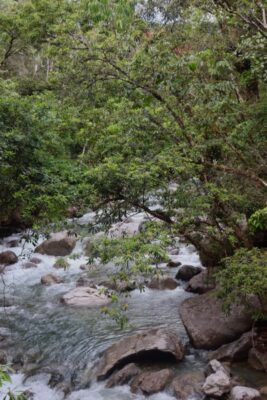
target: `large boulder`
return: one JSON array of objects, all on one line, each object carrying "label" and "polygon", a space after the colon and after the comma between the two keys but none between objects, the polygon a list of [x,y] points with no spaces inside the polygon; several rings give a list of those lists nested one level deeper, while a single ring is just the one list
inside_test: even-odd
[{"label": "large boulder", "polygon": [[104,306],[108,305],[111,301],[111,299],[103,293],[101,293],[101,287],[97,288],[87,287],[77,287],[69,292],[62,296],[61,301],[65,304],[71,306],[78,306],[95,307]]},{"label": "large boulder", "polygon": [[134,380],[131,385],[131,390],[134,394],[140,391],[146,395],[148,395],[162,391],[171,380],[173,377],[173,371],[167,368],[162,370],[154,372],[144,372],[137,376]]},{"label": "large boulder", "polygon": [[235,340],[250,329],[252,325],[252,320],[249,314],[241,307],[234,306],[229,315],[225,314],[222,307],[222,301],[216,297],[216,292],[214,291],[187,299],[183,302],[180,309],[180,313],[182,321],[192,342],[194,347],[210,350],[217,349],[218,347]]},{"label": "large boulder", "polygon": [[148,287],[151,289],[156,289],[163,290],[167,289],[171,290],[176,289],[179,285],[179,284],[174,278],[166,276],[158,276],[160,277],[155,277],[149,282]]},{"label": "large boulder", "polygon": [[182,400],[195,399],[199,399],[203,398],[203,394],[202,387],[205,380],[204,373],[200,371],[193,371],[180,376],[175,378],[172,383],[172,388],[177,398]]},{"label": "large boulder", "polygon": [[228,373],[225,369],[218,361],[214,360],[210,361],[210,365],[213,371],[213,373],[207,377],[204,384],[202,388],[203,392],[208,396],[217,398],[222,396],[229,392],[230,392],[231,387],[231,383],[230,378]]},{"label": "large boulder", "polygon": [[126,337],[114,344],[106,351],[99,364],[97,371],[97,379],[100,380],[104,379],[110,375],[115,369],[119,369],[128,363],[145,360],[149,360],[151,358],[158,360],[170,360],[176,362],[181,360],[184,356],[184,349],[177,335],[173,332],[162,329],[151,329],[151,330],[133,335],[134,336]]},{"label": "large boulder", "polygon": [[187,285],[186,291],[199,294],[203,294],[215,288],[215,282],[211,275],[209,274],[207,270],[204,270],[189,280],[188,287]]},{"label": "large boulder", "polygon": [[67,232],[59,232],[54,234],[53,234],[51,238],[47,240],[46,240],[42,243],[35,249],[35,253],[44,254],[54,256],[65,256],[70,254],[74,248],[76,243],[76,239],[74,237],[70,236],[69,236]]},{"label": "large boulder", "polygon": [[111,388],[115,386],[122,385],[129,383],[135,376],[140,374],[141,372],[140,368],[134,363],[130,363],[120,370],[116,372],[114,372],[107,382],[106,385],[107,388]]},{"label": "large boulder", "polygon": [[197,275],[203,271],[203,268],[190,265],[182,265],[179,269],[176,275],[176,279],[180,279],[186,281],[190,280],[191,279],[196,275]]},{"label": "large boulder", "polygon": [[259,400],[260,398],[260,393],[258,390],[251,388],[243,386],[236,386],[231,390],[230,399],[233,400]]},{"label": "large boulder", "polygon": [[252,342],[253,334],[252,332],[248,332],[243,334],[240,338],[233,342],[224,345],[219,348],[211,353],[210,352],[209,359],[215,359],[221,361],[231,361],[229,362],[237,361],[241,361],[247,359],[249,351],[252,346]]},{"label": "large boulder", "polygon": [[16,254],[12,251],[8,250],[9,251],[5,251],[1,253],[0,254],[0,264],[6,265],[10,265],[16,263],[18,260],[18,258]]}]

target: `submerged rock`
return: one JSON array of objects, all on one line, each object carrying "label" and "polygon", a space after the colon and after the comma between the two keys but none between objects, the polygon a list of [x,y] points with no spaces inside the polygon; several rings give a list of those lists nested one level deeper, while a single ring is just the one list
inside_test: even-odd
[{"label": "submerged rock", "polygon": [[90,287],[77,287],[69,292],[62,296],[61,300],[64,304],[72,306],[78,306],[95,307],[108,305],[111,301],[111,299],[103,293],[100,292],[101,288],[97,289]]},{"label": "submerged rock", "polygon": [[60,277],[56,275],[51,273],[52,274],[48,274],[42,277],[41,278],[41,283],[48,286],[54,284],[58,284],[63,282],[63,279]]},{"label": "submerged rock", "polygon": [[76,243],[76,239],[74,237],[70,236],[69,236],[67,232],[59,232],[54,234],[53,234],[51,238],[47,240],[46,240],[42,243],[35,249],[35,253],[37,253],[55,256],[65,256],[70,254],[74,248]]},{"label": "submerged rock", "polygon": [[35,263],[28,261],[24,263],[23,264],[22,266],[24,269],[37,268],[37,265]]},{"label": "submerged rock", "polygon": [[175,362],[182,360],[184,356],[184,349],[177,335],[173,332],[162,329],[151,329],[151,330],[127,337],[112,345],[105,353],[101,360],[97,370],[97,379],[101,380],[106,378],[116,369],[122,368],[124,365],[141,360],[171,360]]},{"label": "submerged rock", "polygon": [[30,260],[30,262],[35,264],[39,264],[43,261],[39,258],[37,257],[31,257]]},{"label": "submerged rock", "polygon": [[252,338],[253,334],[252,332],[248,332],[244,334],[237,340],[228,344],[226,344],[222,346],[215,351],[212,352],[209,356],[210,359],[215,359],[221,361],[241,361],[247,359],[249,351],[252,346]]},{"label": "submerged rock", "polygon": [[235,386],[231,391],[230,399],[233,400],[259,400],[260,398],[260,393],[258,390],[251,388],[243,386]]},{"label": "submerged rock", "polygon": [[187,299],[183,302],[180,309],[180,313],[182,321],[192,342],[194,347],[210,350],[216,349],[220,346],[236,339],[251,328],[252,324],[252,320],[248,313],[241,307],[234,306],[230,314],[226,315],[222,308],[222,301],[216,297],[216,292],[213,291],[205,294]]},{"label": "submerged rock", "polygon": [[151,280],[147,286],[151,289],[158,289],[162,290],[167,289],[171,290],[176,289],[179,285],[179,283],[173,278],[166,276],[158,276],[160,277],[155,277]]},{"label": "submerged rock", "polygon": [[16,254],[12,251],[8,250],[7,251],[1,252],[0,255],[0,264],[6,265],[10,265],[15,263],[18,262],[18,258]]},{"label": "submerged rock", "polygon": [[190,265],[182,265],[179,269],[176,275],[176,279],[180,279],[186,281],[190,280],[192,278],[196,275],[197,275],[203,271],[203,268]]},{"label": "submerged rock", "polygon": [[162,391],[171,380],[173,377],[173,373],[171,369],[165,369],[154,372],[144,372],[137,376],[134,380],[131,385],[131,392],[136,393],[139,391],[143,392],[146,395],[148,395]]},{"label": "submerged rock", "polygon": [[106,385],[107,388],[111,388],[118,385],[123,385],[128,383],[137,375],[141,373],[141,371],[139,367],[134,363],[130,363],[120,370],[121,371],[114,372],[107,382]]},{"label": "submerged rock", "polygon": [[18,247],[19,247],[20,243],[20,241],[18,238],[17,240],[15,239],[13,240],[11,240],[7,242],[7,246],[11,248]]}]

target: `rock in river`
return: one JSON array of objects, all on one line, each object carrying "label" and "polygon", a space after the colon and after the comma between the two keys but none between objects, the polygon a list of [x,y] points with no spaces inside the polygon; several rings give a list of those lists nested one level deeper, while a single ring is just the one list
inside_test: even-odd
[{"label": "rock in river", "polygon": [[186,291],[199,294],[203,294],[215,288],[215,282],[213,278],[209,275],[207,270],[204,270],[190,279],[187,286]]},{"label": "rock in river", "polygon": [[172,385],[173,390],[177,398],[182,400],[186,400],[190,398],[193,399],[200,399],[204,397],[202,391],[202,387],[205,380],[204,373],[201,371],[193,371],[177,377],[173,380]]},{"label": "rock in river", "polygon": [[159,371],[153,372],[144,372],[136,377],[131,385],[131,392],[136,393],[139,391],[143,392],[146,395],[148,395],[162,391],[165,387],[170,381],[173,377],[173,373],[171,369],[166,368]]},{"label": "rock in river", "polygon": [[54,284],[58,284],[63,282],[63,279],[60,277],[56,275],[51,273],[52,274],[48,274],[42,277],[41,278],[41,283],[44,285],[48,286]]},{"label": "rock in river", "polygon": [[184,356],[184,349],[177,335],[173,332],[162,329],[153,329],[128,337],[126,337],[114,344],[109,348],[107,350],[101,360],[97,370],[97,379],[100,380],[104,379],[110,375],[115,369],[119,369],[126,365],[126,364],[138,361],[153,359],[154,360],[170,360],[176,362],[181,360]]},{"label": "rock in river", "polygon": [[252,332],[248,332],[244,334],[241,337],[235,341],[228,344],[226,344],[222,346],[215,351],[212,352],[209,356],[210,359],[215,359],[221,361],[241,361],[247,359],[249,351],[252,346],[252,342],[253,334]]},{"label": "rock in river", "polygon": [[120,370],[114,373],[109,379],[106,384],[106,388],[111,388],[118,385],[123,385],[128,383],[133,378],[137,375],[141,373],[141,371],[139,367],[134,363],[130,363]]},{"label": "rock in river", "polygon": [[60,232],[53,234],[51,238],[47,240],[46,240],[42,243],[35,249],[35,253],[46,254],[46,255],[57,256],[65,256],[70,254],[74,248],[76,243],[76,239],[74,237],[70,236],[69,236],[67,232]]},{"label": "rock in river", "polygon": [[241,386],[236,386],[231,390],[231,394],[230,399],[233,400],[259,400],[260,398],[260,392],[257,390],[252,388]]},{"label": "rock in river", "polygon": [[224,344],[231,342],[250,329],[252,325],[252,319],[242,307],[233,307],[231,312],[228,316],[223,312],[222,303],[216,296],[216,292],[213,291],[205,294],[187,299],[182,303],[180,310],[181,319],[194,346],[195,347],[210,350],[216,349]]},{"label": "rock in river", "polygon": [[0,264],[9,265],[16,263],[18,260],[18,258],[16,254],[12,251],[11,251],[7,250],[9,251],[5,251],[1,253],[0,254]]},{"label": "rock in river", "polygon": [[158,276],[160,277],[155,277],[149,282],[148,287],[151,289],[156,289],[163,290],[167,289],[171,290],[176,289],[179,285],[179,284],[174,278],[166,276]]},{"label": "rock in river", "polygon": [[231,387],[230,377],[229,377],[228,373],[222,365],[217,360],[213,360],[209,363],[213,371],[213,373],[207,377],[202,389],[207,396],[216,397],[214,398],[221,397],[230,391]]},{"label": "rock in river", "polygon": [[192,278],[196,275],[197,275],[203,271],[203,268],[190,265],[182,265],[179,269],[176,275],[176,279],[180,279],[186,281],[190,280]]},{"label": "rock in river", "polygon": [[98,289],[90,287],[77,287],[69,292],[62,296],[61,300],[64,304],[72,306],[82,306],[91,307],[104,306],[108,305],[111,301],[111,299],[103,293],[100,292],[101,287]]}]

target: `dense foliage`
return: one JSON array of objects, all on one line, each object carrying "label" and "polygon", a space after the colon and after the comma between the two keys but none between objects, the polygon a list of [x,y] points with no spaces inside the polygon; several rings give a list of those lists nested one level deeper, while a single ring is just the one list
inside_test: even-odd
[{"label": "dense foliage", "polygon": [[1,150],[0,179],[1,183],[0,218],[5,224],[14,221],[29,224],[39,220],[62,217],[69,206],[75,205],[81,210],[87,207],[101,210],[108,221],[119,218],[131,209],[142,210],[169,226],[173,233],[183,237],[199,249],[207,265],[217,263],[221,257],[232,255],[239,247],[251,248],[255,245],[265,246],[267,173],[266,168],[267,91],[266,10],[260,1],[182,1],[77,0],[72,2],[65,0],[4,0],[0,6],[0,120]]}]

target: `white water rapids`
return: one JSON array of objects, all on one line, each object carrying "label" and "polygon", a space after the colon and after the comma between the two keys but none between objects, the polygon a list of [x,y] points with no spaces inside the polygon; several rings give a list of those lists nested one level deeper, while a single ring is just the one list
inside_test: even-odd
[{"label": "white water rapids", "polygon": [[[5,269],[4,278],[1,288],[1,297],[5,296],[10,307],[1,307],[0,327],[10,330],[15,341],[14,347],[24,355],[30,354],[34,361],[28,361],[26,369],[12,375],[12,384],[6,384],[0,391],[0,400],[4,397],[9,388],[16,392],[28,390],[34,394],[34,400],[142,400],[145,396],[132,394],[128,385],[107,389],[104,383],[96,383],[93,379],[92,368],[105,350],[113,343],[130,334],[153,327],[167,327],[175,330],[184,342],[189,341],[179,316],[179,304],[189,296],[180,285],[174,290],[155,290],[147,289],[142,293],[138,290],[131,292],[131,296],[126,299],[129,304],[130,327],[122,331],[109,319],[105,317],[96,309],[74,309],[60,304],[60,296],[75,287],[78,278],[85,275],[91,279],[106,277],[112,266],[99,266],[85,273],[79,267],[87,262],[81,241],[78,241],[73,253],[80,253],[79,258],[74,259],[68,258],[70,266],[67,270],[52,267],[57,257],[35,254],[42,262],[35,268],[23,269],[23,263],[35,248],[32,244],[21,241],[18,247],[9,248],[9,242],[22,239],[20,234],[14,234],[3,239],[0,245],[0,252],[11,249],[20,257],[19,262]],[[200,265],[199,257],[193,247],[180,243],[178,255],[170,255],[170,258],[183,264]],[[191,349],[184,360],[176,368],[180,371],[198,369],[204,365],[202,353]],[[52,388],[49,384],[51,372],[60,371],[66,381],[75,382],[75,390],[65,395],[62,388]],[[145,215],[139,214],[134,216],[127,223],[114,225],[110,233],[115,237],[121,229],[131,234],[137,231]],[[41,285],[40,280],[42,276],[53,272],[64,278],[64,283],[48,286]],[[149,397],[150,400],[174,400],[172,393],[162,392]],[[161,264],[162,270],[173,277],[177,271],[176,267],[171,269]],[[84,225],[94,217],[90,212],[77,222]]]}]

